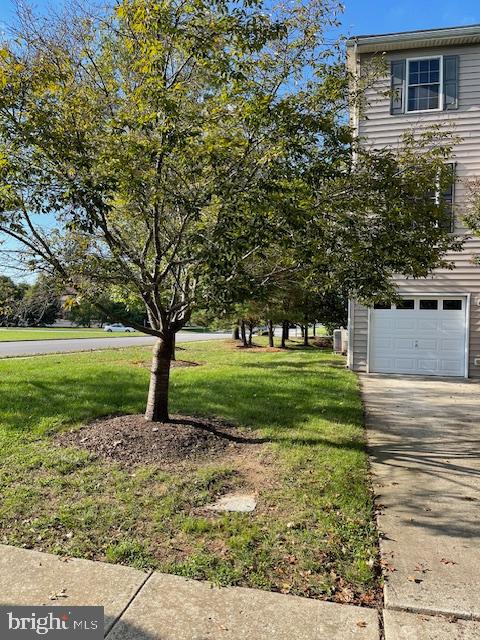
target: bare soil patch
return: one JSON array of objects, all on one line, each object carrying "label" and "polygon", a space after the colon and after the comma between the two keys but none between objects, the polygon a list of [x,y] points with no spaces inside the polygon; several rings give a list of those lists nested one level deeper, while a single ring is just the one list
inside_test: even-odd
[{"label": "bare soil patch", "polygon": [[327,336],[320,336],[322,337],[317,337],[313,339],[313,345],[319,348],[326,349],[333,349],[333,340],[331,337]]},{"label": "bare soil patch", "polygon": [[75,446],[87,450],[96,456],[128,466],[143,464],[154,464],[163,468],[175,467],[188,462],[196,462],[205,459],[211,460],[227,459],[240,454],[248,457],[259,449],[264,441],[252,434],[232,425],[217,420],[175,415],[170,423],[154,423],[146,421],[142,415],[124,415],[96,420],[79,429],[58,434],[54,440],[58,446]]}]

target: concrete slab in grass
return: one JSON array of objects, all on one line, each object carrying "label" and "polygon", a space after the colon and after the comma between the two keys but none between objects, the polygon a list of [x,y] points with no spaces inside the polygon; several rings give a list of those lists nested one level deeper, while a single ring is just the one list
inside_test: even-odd
[{"label": "concrete slab in grass", "polygon": [[0,604],[5,605],[59,605],[64,606],[95,605],[104,607],[105,619],[105,629],[107,632],[149,576],[146,573],[127,567],[79,559],[64,559],[48,554],[4,545],[0,545]]},{"label": "concrete slab in grass", "polygon": [[107,640],[207,640],[293,640],[379,640],[378,614],[375,610],[318,601],[246,588],[215,588],[207,583],[190,580],[176,576],[155,573],[151,576],[138,595],[109,634]]},{"label": "concrete slab in grass", "polygon": [[384,610],[384,626],[385,640],[478,640],[480,637],[480,622],[474,621],[457,620],[454,618],[449,618],[442,616],[429,616],[404,612]]},{"label": "concrete slab in grass", "polygon": [[207,506],[206,508],[213,511],[226,512],[233,512],[248,513],[254,511],[256,507],[256,499],[254,494],[227,494],[219,499],[218,501],[213,504]]}]

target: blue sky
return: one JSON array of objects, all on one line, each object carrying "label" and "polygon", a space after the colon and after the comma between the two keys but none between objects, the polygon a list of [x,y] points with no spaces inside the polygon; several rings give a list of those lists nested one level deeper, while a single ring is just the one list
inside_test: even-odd
[{"label": "blue sky", "polygon": [[[343,18],[343,32],[347,35],[354,35],[451,26],[480,23],[480,3],[476,0],[461,0],[457,3],[450,0],[402,0],[395,2],[388,0],[344,0],[346,8]],[[7,22],[11,20],[13,4],[12,0],[0,0],[0,21]],[[59,5],[62,0],[34,0],[37,7],[42,8]]]}]

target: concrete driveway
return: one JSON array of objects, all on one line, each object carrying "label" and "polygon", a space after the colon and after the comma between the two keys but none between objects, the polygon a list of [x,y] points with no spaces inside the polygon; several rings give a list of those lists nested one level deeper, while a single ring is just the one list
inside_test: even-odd
[{"label": "concrete driveway", "polygon": [[[392,624],[400,624],[403,615],[393,611],[407,611],[434,615],[443,614],[454,618],[480,620],[480,384],[473,381],[392,376],[364,375],[361,379],[377,503],[382,555],[387,577],[385,588],[385,607],[391,612],[385,617],[386,637],[404,638],[464,638],[468,635],[456,635],[455,624],[448,622],[443,634],[411,635],[406,628],[393,630]],[[472,637],[480,637],[480,624],[473,623]]]}]

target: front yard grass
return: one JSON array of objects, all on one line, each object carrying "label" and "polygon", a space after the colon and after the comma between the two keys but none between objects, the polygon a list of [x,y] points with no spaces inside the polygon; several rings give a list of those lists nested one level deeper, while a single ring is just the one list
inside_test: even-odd
[{"label": "front yard grass", "polygon": [[82,449],[59,447],[54,440],[55,433],[103,415],[143,411],[148,381],[148,348],[140,348],[0,361],[0,542],[61,554],[102,560],[164,571],[223,584],[248,586],[340,601],[373,604],[376,596],[376,537],[364,439],[363,414],[356,377],[344,368],[344,359],[310,347],[276,352],[235,348],[230,342],[190,342],[177,356],[203,365],[172,370],[172,411],[186,415],[216,416],[249,429],[267,441],[264,451],[266,462],[257,469],[258,509],[252,513],[207,514],[203,508],[228,490],[243,488],[241,474],[233,463],[206,460],[178,471],[149,465],[130,467],[96,458]]}]

